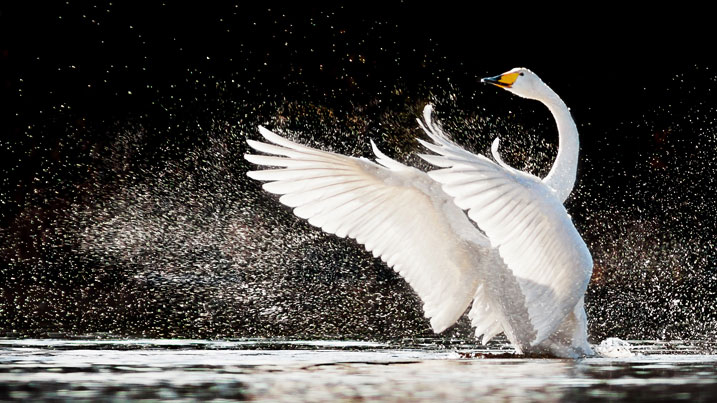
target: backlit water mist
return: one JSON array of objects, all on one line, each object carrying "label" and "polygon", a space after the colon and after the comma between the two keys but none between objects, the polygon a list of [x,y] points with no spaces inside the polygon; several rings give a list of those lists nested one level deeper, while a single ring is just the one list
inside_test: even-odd
[{"label": "backlit water mist", "polygon": [[[484,71],[499,71],[495,60],[465,57],[443,37],[417,33],[399,6],[384,18],[348,18],[351,11],[341,8],[296,14],[285,10],[208,9],[191,18],[185,9],[151,5],[148,16],[138,17],[118,6],[83,8],[65,4],[38,16],[61,32],[56,39],[21,35],[6,57],[16,69],[9,83],[18,108],[11,131],[3,137],[2,228],[2,305],[0,326],[6,333],[23,335],[103,333],[160,337],[298,336],[303,337],[401,337],[430,335],[419,301],[402,279],[350,240],[333,238],[301,222],[246,177],[246,138],[257,138],[256,125],[263,124],[305,144],[350,155],[370,157],[369,138],[396,159],[426,170],[427,166],[412,154],[420,149],[414,137],[421,135],[414,120],[427,102],[435,104],[437,116],[458,143],[475,152],[487,152],[492,139],[499,135],[504,159],[517,168],[545,176],[555,154],[558,135],[545,108],[488,90],[475,81]],[[654,339],[707,339],[716,335],[717,278],[714,237],[716,206],[714,200],[717,71],[706,65],[682,65],[654,71],[639,87],[623,89],[624,100],[612,93],[619,87],[606,87],[597,65],[573,76],[531,54],[526,60],[567,100],[580,130],[582,150],[577,189],[566,205],[594,256],[595,267],[586,302],[594,342],[609,336]],[[188,17],[205,28],[194,44],[178,26]],[[445,336],[469,337],[470,329],[464,320]],[[179,13],[158,30],[152,17]],[[77,43],[60,52],[53,41]],[[214,18],[224,18],[224,26],[210,27]]]},{"label": "backlit water mist", "polygon": [[[422,166],[409,152],[419,150],[409,138],[420,134],[411,121],[419,107],[401,112],[388,109],[380,116],[331,112],[311,105],[269,104],[264,115],[255,115],[232,102],[227,105],[238,117],[202,122],[176,118],[173,129],[145,127],[138,123],[112,125],[95,145],[83,136],[97,136],[94,126],[69,131],[52,138],[53,149],[38,149],[40,170],[26,176],[22,159],[16,166],[27,192],[5,218],[3,327],[21,334],[106,332],[122,335],[205,337],[230,336],[302,336],[391,337],[427,335],[430,328],[421,317],[420,304],[403,280],[352,242],[323,234],[295,218],[245,177],[245,137],[254,137],[257,116],[268,116],[260,122],[284,131],[301,142],[353,155],[368,155],[369,136],[391,148],[394,156]],[[586,150],[577,194],[569,200],[569,209],[593,253],[596,268],[586,301],[592,334],[598,339],[608,336],[636,338],[704,338],[715,333],[714,204],[706,193],[714,177],[714,131],[691,140],[678,138],[647,155],[635,154],[634,168],[628,171],[605,162],[618,157],[608,143],[602,151],[611,155],[596,162],[592,151]],[[482,117],[480,110],[468,112],[435,96],[424,99],[438,104],[438,113],[450,117],[450,131],[471,147],[485,150],[492,134],[508,140],[503,152],[515,166],[542,171],[551,163],[552,128],[545,123],[539,133],[496,117]],[[466,337],[470,331],[464,322],[448,334]],[[513,130],[528,130],[527,139],[511,134]]]}]

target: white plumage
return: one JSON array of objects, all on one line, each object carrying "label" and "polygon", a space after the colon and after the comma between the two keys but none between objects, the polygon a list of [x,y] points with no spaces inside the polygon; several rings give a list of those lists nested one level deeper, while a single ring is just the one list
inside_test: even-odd
[{"label": "white plumage", "polygon": [[587,339],[583,298],[592,270],[591,256],[562,204],[572,190],[575,178],[578,148],[577,130],[564,104],[536,75],[526,69],[514,69],[502,75],[484,80],[505,88],[521,96],[540,100],[549,107],[558,121],[560,148],[554,167],[544,180],[509,167],[498,156],[496,140],[491,151],[497,163],[483,156],[470,153],[453,143],[431,119],[431,105],[425,108],[421,127],[433,142],[419,141],[434,154],[420,156],[440,169],[426,173],[392,160],[371,143],[378,163],[318,150],[292,142],[262,127],[258,130],[271,144],[248,140],[249,145],[256,150],[270,155],[245,155],[246,159],[258,165],[284,167],[248,172],[249,177],[266,182],[264,190],[281,195],[280,202],[294,209],[295,214],[329,233],[353,238],[403,276],[423,301],[424,315],[430,319],[433,330],[438,333],[453,325],[473,301],[469,316],[478,336],[482,335],[484,343],[503,331],[519,352],[547,353],[570,357],[593,354]]}]

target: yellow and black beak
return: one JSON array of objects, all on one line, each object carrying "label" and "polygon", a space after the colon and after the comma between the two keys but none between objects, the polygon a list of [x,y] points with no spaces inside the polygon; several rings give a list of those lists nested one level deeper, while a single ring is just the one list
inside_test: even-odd
[{"label": "yellow and black beak", "polygon": [[492,84],[502,88],[511,88],[514,83],[517,79],[520,73],[518,72],[514,72],[510,73],[507,73],[493,77],[489,77],[481,79],[481,82],[484,82]]}]

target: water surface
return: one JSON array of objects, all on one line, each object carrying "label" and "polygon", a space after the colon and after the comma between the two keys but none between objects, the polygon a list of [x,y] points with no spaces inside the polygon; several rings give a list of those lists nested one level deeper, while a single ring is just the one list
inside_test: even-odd
[{"label": "water surface", "polygon": [[507,346],[499,344],[478,348],[458,342],[445,345],[427,339],[387,343],[354,341],[252,340],[210,341],[206,340],[118,340],[2,339],[0,343],[0,399],[104,400],[153,399],[179,401],[225,399],[268,401],[406,400],[427,401],[502,400],[508,399],[552,401],[600,400],[663,401],[710,401],[717,393],[717,357],[714,344],[689,342],[631,342],[634,356],[619,358],[592,358],[575,360],[515,357]]}]

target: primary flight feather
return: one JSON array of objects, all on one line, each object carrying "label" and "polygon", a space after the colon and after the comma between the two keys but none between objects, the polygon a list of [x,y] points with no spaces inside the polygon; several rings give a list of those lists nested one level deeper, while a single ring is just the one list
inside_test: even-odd
[{"label": "primary flight feather", "polygon": [[418,139],[432,154],[420,154],[426,161],[440,168],[426,173],[392,160],[371,143],[377,162],[314,149],[292,142],[262,127],[258,130],[269,143],[247,140],[252,148],[267,155],[246,154],[246,159],[258,165],[282,167],[249,172],[249,177],[266,182],[264,190],[281,195],[280,202],[294,209],[295,214],[328,233],[353,238],[403,276],[423,301],[424,313],[436,333],[441,332],[455,323],[472,303],[469,318],[484,343],[503,331],[519,353],[546,353],[563,357],[573,357],[592,354],[587,335],[583,297],[593,269],[591,255],[562,204],[571,192],[575,180],[579,148],[577,130],[563,101],[530,70],[519,68],[485,80],[521,96],[541,101],[551,110],[558,124],[559,150],[554,166],[544,180],[512,168],[501,160],[494,141],[492,152],[495,162],[482,155],[473,154],[454,144],[431,118],[433,108],[426,106],[420,126],[433,143]]}]

